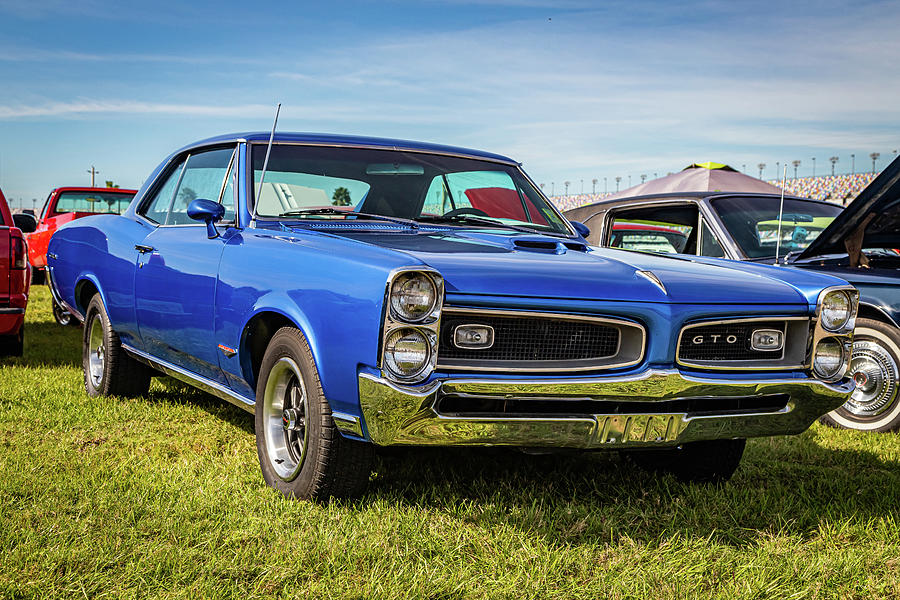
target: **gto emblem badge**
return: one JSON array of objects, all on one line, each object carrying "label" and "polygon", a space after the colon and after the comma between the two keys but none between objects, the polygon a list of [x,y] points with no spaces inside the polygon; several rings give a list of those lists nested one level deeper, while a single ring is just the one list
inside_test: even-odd
[{"label": "gto emblem badge", "polygon": [[694,345],[702,345],[707,342],[707,336],[710,343],[718,343],[720,339],[724,339],[725,343],[730,344],[735,344],[738,340],[737,336],[732,334],[725,336],[721,334],[712,334],[708,336],[698,335],[691,340]]}]

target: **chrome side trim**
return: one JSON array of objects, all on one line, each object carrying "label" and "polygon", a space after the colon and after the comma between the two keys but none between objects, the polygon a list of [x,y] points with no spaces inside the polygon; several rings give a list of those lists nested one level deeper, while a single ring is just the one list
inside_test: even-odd
[{"label": "chrome side trim", "polygon": [[19,314],[25,314],[25,308],[9,307],[10,308],[4,307],[0,307],[0,315]]},{"label": "chrome side trim", "polygon": [[[611,325],[619,329],[619,345],[612,357],[581,360],[539,361],[514,361],[451,359],[442,360],[438,352],[437,368],[449,369],[459,371],[538,373],[600,371],[633,366],[643,361],[646,350],[646,328],[639,322],[616,318],[573,314],[510,310],[452,307],[444,306],[443,313],[449,315],[486,315],[564,320],[572,320]],[[640,333],[639,350],[633,354],[637,357],[625,361],[609,362],[620,355],[625,337],[623,329],[636,329]],[[541,363],[536,365],[528,365],[529,362]],[[633,345],[639,340],[630,340]]]},{"label": "chrome side trim", "polygon": [[358,416],[337,411],[332,411],[332,417],[336,426],[341,432],[353,435],[360,438],[364,438],[360,419]]},{"label": "chrome side trim", "polygon": [[[677,340],[675,362],[679,365],[707,370],[730,371],[763,371],[794,370],[807,368],[808,349],[804,346],[802,353],[798,350],[794,351],[803,359],[785,362],[785,358],[791,338],[788,323],[793,322],[803,322],[810,323],[810,317],[793,317],[774,316],[770,317],[739,318],[714,320],[691,323],[682,327]],[[785,339],[781,355],[776,359],[752,359],[732,361],[719,360],[715,361],[697,360],[685,360],[681,358],[681,345],[682,339],[687,332],[692,329],[709,326],[748,323],[754,322],[785,322]],[[809,330],[808,325],[804,330],[803,341],[805,346],[809,337]]]},{"label": "chrome side trim", "polygon": [[251,413],[255,412],[255,401],[248,399],[219,383],[198,375],[125,344],[122,344],[123,349],[136,359],[164,373],[227,401]]},{"label": "chrome side trim", "polygon": [[[478,446],[499,445],[534,447],[607,448],[654,446],[673,446],[691,441],[756,437],[800,433],[822,415],[844,403],[854,386],[850,379],[831,384],[812,378],[789,379],[721,380],[687,376],[676,370],[650,370],[634,376],[556,380],[452,379],[436,380],[421,386],[401,386],[379,377],[365,373],[359,374],[360,404],[370,439],[377,445],[474,445]],[[691,398],[762,396],[772,394],[788,395],[790,399],[783,409],[772,412],[729,413],[696,415],[663,411],[653,414],[574,414],[570,416],[517,415],[451,416],[440,414],[436,409],[442,396],[468,394],[505,399],[512,398],[556,400],[657,401]]]}]

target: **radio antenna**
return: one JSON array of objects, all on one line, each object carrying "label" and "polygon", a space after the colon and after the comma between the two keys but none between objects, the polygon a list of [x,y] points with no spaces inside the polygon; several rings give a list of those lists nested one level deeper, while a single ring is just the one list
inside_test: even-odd
[{"label": "radio antenna", "polygon": [[[257,209],[261,195],[263,185],[273,141],[279,115],[280,111],[281,103],[277,103],[275,116],[272,129],[268,143],[259,183],[254,201],[253,210],[251,216],[250,227],[256,227],[256,221]],[[251,153],[251,170],[252,168],[252,151]]]},{"label": "radio antenna", "polygon": [[778,265],[782,230],[782,225],[784,202],[786,178],[786,163],[785,161],[783,172],[781,196],[777,230],[776,245],[775,265]]}]

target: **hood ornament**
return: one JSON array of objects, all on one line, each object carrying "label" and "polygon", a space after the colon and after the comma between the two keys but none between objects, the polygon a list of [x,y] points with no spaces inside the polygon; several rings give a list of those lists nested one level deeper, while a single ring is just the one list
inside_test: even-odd
[{"label": "hood ornament", "polygon": [[635,273],[645,278],[658,287],[663,293],[663,294],[667,295],[667,291],[665,287],[661,281],[652,271],[646,270],[640,270]]}]

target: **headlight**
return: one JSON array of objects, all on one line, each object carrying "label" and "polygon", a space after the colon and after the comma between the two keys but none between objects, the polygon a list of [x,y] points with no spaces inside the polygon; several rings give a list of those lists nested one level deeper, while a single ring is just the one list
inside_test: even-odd
[{"label": "headlight", "polygon": [[834,332],[839,331],[846,326],[852,315],[852,303],[850,297],[846,292],[837,290],[827,293],[822,300],[820,316],[823,328],[829,331]]},{"label": "headlight", "polygon": [[419,330],[410,328],[396,329],[389,334],[385,343],[384,354],[384,365],[391,373],[400,378],[407,379],[415,378],[423,372],[430,363],[431,355],[431,345],[424,334]]},{"label": "headlight", "polygon": [[845,361],[844,349],[841,343],[833,338],[829,338],[819,342],[815,350],[813,365],[813,369],[816,375],[821,378],[827,380],[837,379],[844,367]]},{"label": "headlight", "polygon": [[437,288],[432,278],[422,272],[411,272],[399,275],[394,281],[391,289],[390,300],[391,309],[398,319],[408,322],[420,322],[432,314],[439,300]]}]

